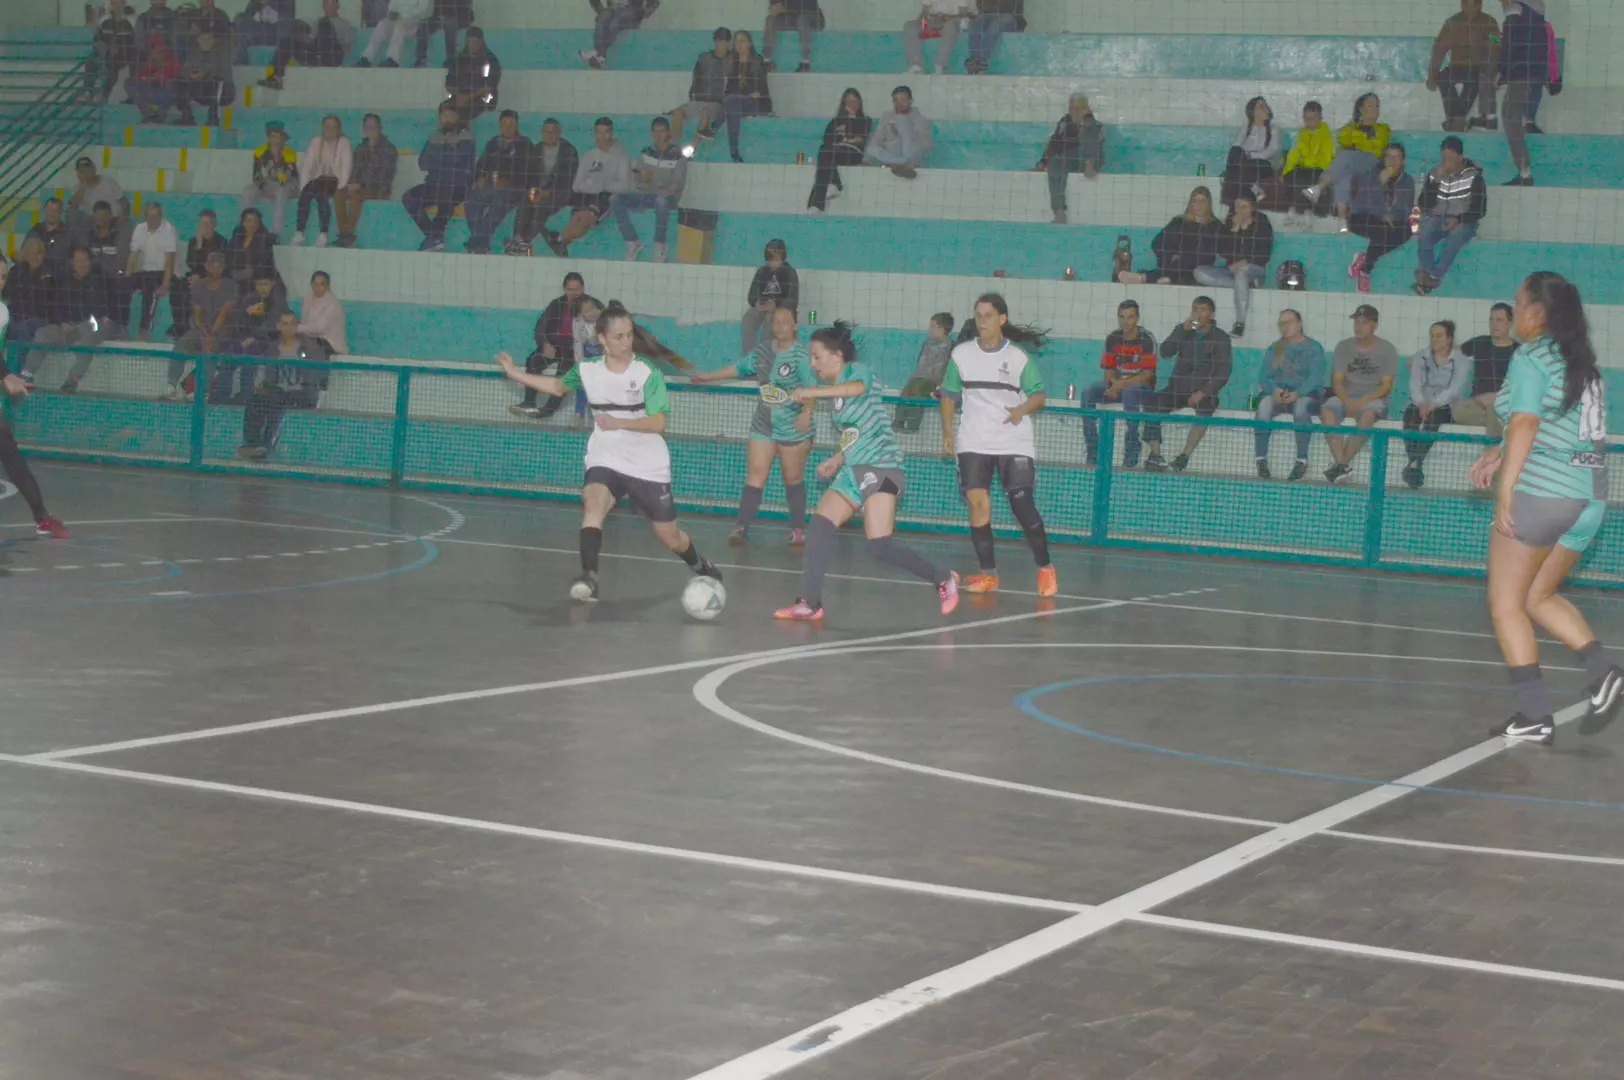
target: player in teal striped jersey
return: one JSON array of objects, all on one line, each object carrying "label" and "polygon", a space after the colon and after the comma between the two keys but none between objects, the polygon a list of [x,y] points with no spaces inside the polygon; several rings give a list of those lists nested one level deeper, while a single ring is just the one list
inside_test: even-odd
[{"label": "player in teal striped jersey", "polygon": [[1612,662],[1581,613],[1556,591],[1600,530],[1607,508],[1607,450],[1605,390],[1577,288],[1557,274],[1541,271],[1527,278],[1516,294],[1515,333],[1524,343],[1514,354],[1495,409],[1506,423],[1502,444],[1485,452],[1472,467],[1472,481],[1482,489],[1498,483],[1488,562],[1488,590],[1491,615],[1520,710],[1493,734],[1550,745],[1554,740],[1554,722],[1548,694],[1540,672],[1534,622],[1577,653],[1590,677],[1589,714],[1580,730],[1592,734],[1608,724],[1624,689],[1624,672]]},{"label": "player in teal striped jersey", "polygon": [[822,585],[832,556],[835,532],[861,508],[870,552],[877,559],[937,585],[943,615],[951,614],[958,602],[958,576],[949,569],[936,567],[914,550],[894,542],[892,535],[897,502],[905,488],[904,455],[896,442],[874,373],[860,363],[849,325],[838,323],[813,334],[809,350],[812,366],[820,385],[796,389],[790,397],[799,404],[831,399],[834,423],[841,431],[841,449],[817,467],[819,478],[832,481],[812,517],[803,568],[803,594],[795,603],[774,613],[777,619],[814,622],[823,618]]}]

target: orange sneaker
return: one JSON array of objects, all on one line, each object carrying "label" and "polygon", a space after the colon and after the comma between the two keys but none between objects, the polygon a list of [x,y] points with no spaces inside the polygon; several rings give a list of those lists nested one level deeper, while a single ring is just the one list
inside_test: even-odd
[{"label": "orange sneaker", "polygon": [[1040,568],[1038,572],[1038,593],[1040,597],[1054,597],[1058,592],[1057,572],[1052,565],[1047,567]]},{"label": "orange sneaker", "polygon": [[999,576],[995,573],[979,572],[964,580],[962,587],[964,592],[974,595],[995,592],[999,586]]},{"label": "orange sneaker", "polygon": [[822,606],[814,607],[799,599],[794,603],[787,607],[775,611],[774,618],[779,620],[794,621],[821,621],[825,615]]}]

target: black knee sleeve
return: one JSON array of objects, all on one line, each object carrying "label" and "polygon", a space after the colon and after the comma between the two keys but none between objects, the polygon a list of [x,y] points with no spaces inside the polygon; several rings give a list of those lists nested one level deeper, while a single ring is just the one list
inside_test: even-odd
[{"label": "black knee sleeve", "polygon": [[1023,530],[1027,532],[1043,527],[1043,520],[1036,506],[1032,487],[1021,487],[1008,491],[1008,501],[1013,515]]}]

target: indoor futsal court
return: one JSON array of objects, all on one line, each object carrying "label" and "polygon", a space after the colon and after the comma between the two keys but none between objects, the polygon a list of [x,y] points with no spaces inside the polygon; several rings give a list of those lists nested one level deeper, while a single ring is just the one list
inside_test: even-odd
[{"label": "indoor futsal court", "polygon": [[[848,528],[830,580],[822,629],[770,618],[798,590],[798,558],[769,524],[747,549],[727,548],[723,518],[685,521],[726,575],[727,610],[711,624],[687,619],[677,599],[689,572],[628,512],[610,518],[600,605],[575,605],[576,506],[44,463],[39,475],[75,539],[36,541],[13,500],[0,501],[0,777],[5,1076],[66,1080],[748,1080],[1173,1080],[1177,1078],[1618,1078],[1624,1058],[1624,816],[1619,725],[1589,739],[1565,723],[1553,751],[1484,737],[1512,708],[1478,582],[1057,548],[1062,596],[1039,602],[1021,544],[1000,545],[1006,590],[941,620],[932,588],[884,576]],[[1604,642],[1624,640],[1624,594],[1575,591]],[[1562,703],[1578,701],[1584,679],[1564,650],[1546,655]],[[966,537],[952,532],[919,541],[932,556],[969,564]]]}]

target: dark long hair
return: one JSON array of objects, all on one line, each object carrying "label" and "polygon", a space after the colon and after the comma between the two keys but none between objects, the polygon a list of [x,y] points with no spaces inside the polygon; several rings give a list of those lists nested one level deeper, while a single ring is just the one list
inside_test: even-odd
[{"label": "dark long hair", "polygon": [[606,334],[612,322],[623,317],[631,322],[634,355],[669,364],[682,371],[694,367],[689,361],[662,343],[651,333],[636,323],[634,316],[620,300],[612,300],[603,307],[595,325],[596,332],[600,335]]},{"label": "dark long hair", "polygon": [[[1049,331],[1025,324],[1006,323],[1002,331],[1005,338],[1019,345],[1026,346],[1034,350],[1042,350],[1047,343]],[[998,293],[987,293],[977,298],[975,307],[985,303],[990,305],[1007,319],[1009,315],[1008,307],[1004,297]]]},{"label": "dark long hair", "polygon": [[[1266,98],[1262,96],[1256,96],[1248,101],[1245,107],[1246,125],[1246,131],[1248,135],[1256,125],[1253,120],[1253,116],[1256,106],[1260,103],[1266,104]],[[1264,122],[1263,126],[1265,130],[1265,148],[1272,139],[1272,107],[1270,108],[1271,120]]]},{"label": "dark long hair", "polygon": [[816,330],[811,336],[810,342],[823,345],[827,349],[839,352],[846,364],[855,364],[858,359],[858,349],[853,335],[855,328],[851,323],[838,319],[833,325]]},{"label": "dark long hair", "polygon": [[1366,101],[1372,98],[1377,98],[1379,101],[1379,95],[1373,92],[1369,92],[1359,96],[1354,103],[1351,124],[1355,126],[1359,126],[1363,106]]},{"label": "dark long hair", "polygon": [[1564,390],[1562,412],[1566,413],[1578,404],[1586,389],[1600,382],[1596,355],[1590,341],[1588,323],[1578,288],[1555,272],[1539,271],[1530,275],[1522,285],[1531,300],[1545,311],[1544,334],[1555,342],[1565,362]]},{"label": "dark long hair", "polygon": [[847,87],[842,94],[836,115],[836,119],[847,117],[846,106],[848,98],[855,96],[858,102],[858,110],[855,117],[865,117],[863,97],[860,92],[852,87]]}]

